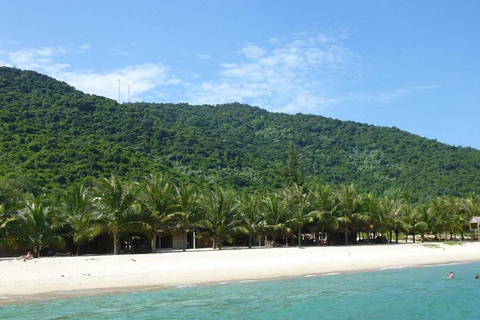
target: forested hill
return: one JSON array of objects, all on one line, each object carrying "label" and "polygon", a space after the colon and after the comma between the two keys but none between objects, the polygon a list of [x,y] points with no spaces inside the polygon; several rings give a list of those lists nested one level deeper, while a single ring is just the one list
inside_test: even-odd
[{"label": "forested hill", "polygon": [[235,103],[215,106],[207,105],[132,103],[120,104],[113,100],[83,93],[64,83],[35,72],[0,67],[0,179],[18,184],[25,189],[56,188],[73,183],[116,174],[127,179],[134,180],[153,172],[166,171],[207,186],[217,185],[249,190],[274,189],[283,186],[289,145],[292,141],[300,158],[300,167],[305,177],[305,184],[355,184],[359,190],[379,195],[386,194],[395,196],[406,191],[416,199],[440,195],[466,196],[470,192],[480,192],[480,151],[471,148],[453,147],[396,129],[341,121],[313,115],[291,115],[268,112],[259,108]]}]

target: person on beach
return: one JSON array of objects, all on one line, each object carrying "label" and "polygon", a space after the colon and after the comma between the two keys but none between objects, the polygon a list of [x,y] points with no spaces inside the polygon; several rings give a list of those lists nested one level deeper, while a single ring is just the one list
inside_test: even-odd
[{"label": "person on beach", "polygon": [[23,260],[25,262],[27,260],[32,260],[33,258],[33,253],[32,255],[30,251],[28,251],[29,252],[25,255],[22,255],[17,258],[16,260]]},{"label": "person on beach", "polygon": [[448,279],[453,279],[454,277],[454,273],[451,271],[449,274]]}]

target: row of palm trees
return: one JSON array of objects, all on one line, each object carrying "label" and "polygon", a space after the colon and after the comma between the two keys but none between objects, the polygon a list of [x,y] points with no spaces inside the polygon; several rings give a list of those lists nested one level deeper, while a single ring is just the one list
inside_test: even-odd
[{"label": "row of palm trees", "polygon": [[368,243],[376,236],[398,240],[399,233],[403,233],[407,242],[409,235],[421,235],[422,242],[428,233],[438,239],[458,236],[464,239],[464,232],[469,230],[469,221],[474,216],[480,216],[480,197],[473,193],[466,198],[438,197],[421,204],[411,204],[409,194],[402,194],[399,200],[388,197],[377,198],[370,194],[358,193],[354,185],[343,185],[335,189],[324,184],[307,188],[295,184],[275,192],[257,192],[245,194],[223,189],[201,189],[194,184],[175,183],[166,175],[151,175],[139,182],[125,183],[113,175],[109,178],[98,180],[91,189],[81,185],[74,185],[57,199],[51,199],[45,195],[26,195],[16,208],[12,207],[8,210],[0,203],[0,231],[4,242],[9,241],[29,246],[38,257],[43,248],[64,246],[67,240],[72,240],[79,254],[82,243],[108,233],[113,241],[113,254],[119,254],[121,236],[133,232],[144,234],[149,239],[154,253],[159,231],[183,234],[183,250],[185,250],[186,234],[194,230],[199,237],[210,239],[213,247],[221,249],[225,242],[232,242],[235,237],[247,237],[249,247],[266,239],[274,246],[279,239],[288,245],[288,239],[296,238],[300,247],[305,234],[316,234],[315,241],[319,244],[336,239],[344,243],[355,242],[360,238]]}]

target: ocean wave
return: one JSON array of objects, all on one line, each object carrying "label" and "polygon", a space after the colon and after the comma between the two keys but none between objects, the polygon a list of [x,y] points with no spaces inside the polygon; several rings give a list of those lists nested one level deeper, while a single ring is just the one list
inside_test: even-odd
[{"label": "ocean wave", "polygon": [[391,267],[387,267],[381,268],[378,270],[388,270],[403,269],[408,267],[406,266],[393,266]]}]

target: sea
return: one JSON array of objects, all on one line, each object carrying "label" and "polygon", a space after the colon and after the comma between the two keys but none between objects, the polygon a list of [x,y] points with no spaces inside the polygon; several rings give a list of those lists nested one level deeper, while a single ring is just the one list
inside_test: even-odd
[{"label": "sea", "polygon": [[[410,268],[399,267],[360,272],[321,274],[271,280],[230,282],[193,286],[186,286],[150,291],[138,291],[71,298],[53,299],[15,303],[0,304],[0,319],[230,319],[358,319],[480,319],[480,279],[476,280],[475,275],[480,273],[480,262],[425,266]],[[446,278],[451,270],[455,275],[453,279]]]}]

